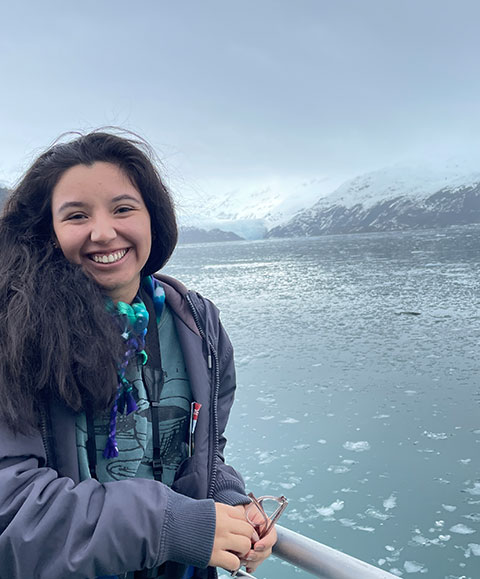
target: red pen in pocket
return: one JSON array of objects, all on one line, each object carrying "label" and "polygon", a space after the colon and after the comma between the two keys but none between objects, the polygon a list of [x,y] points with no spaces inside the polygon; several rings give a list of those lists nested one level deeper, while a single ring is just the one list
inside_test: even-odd
[{"label": "red pen in pocket", "polygon": [[189,456],[193,456],[194,446],[194,434],[196,427],[199,415],[200,410],[203,405],[197,402],[192,402],[191,405],[190,419],[189,432]]}]

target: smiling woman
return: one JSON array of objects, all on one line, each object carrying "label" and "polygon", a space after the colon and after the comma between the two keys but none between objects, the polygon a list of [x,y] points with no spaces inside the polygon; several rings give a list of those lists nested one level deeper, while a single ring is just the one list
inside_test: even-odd
[{"label": "smiling woman", "polygon": [[217,307],[176,280],[156,273],[168,260],[176,244],[177,230],[172,200],[157,171],[146,143],[107,132],[94,132],[53,146],[37,159],[8,199],[0,224],[0,510],[0,576],[15,579],[87,578],[110,577],[134,579],[157,577],[178,579],[215,577],[215,565],[234,571],[246,560],[251,571],[269,555],[276,538],[274,529],[260,540],[245,514],[249,501],[241,476],[224,462],[225,428],[236,388],[232,346],[220,322]]},{"label": "smiling woman", "polygon": [[151,248],[150,216],[140,193],[118,166],[103,162],[97,162],[90,166],[78,165],[65,172],[53,189],[52,202],[53,228],[56,239],[66,259],[81,266],[107,293],[116,302],[121,300],[130,303],[137,293],[140,285],[140,274],[148,259]]}]

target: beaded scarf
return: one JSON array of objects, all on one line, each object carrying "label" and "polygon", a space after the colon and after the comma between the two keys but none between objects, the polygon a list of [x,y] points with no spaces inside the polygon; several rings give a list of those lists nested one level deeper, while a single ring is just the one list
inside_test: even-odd
[{"label": "beaded scarf", "polygon": [[[109,433],[106,445],[103,454],[104,458],[113,458],[118,456],[118,447],[116,437],[117,412],[129,414],[138,408],[132,393],[132,385],[125,376],[129,362],[137,357],[142,365],[146,364],[148,357],[145,351],[145,338],[147,331],[149,315],[145,305],[137,293],[131,305],[124,302],[119,302],[115,305],[109,297],[106,306],[108,311],[114,315],[121,329],[126,346],[126,350],[122,360],[118,365],[117,370],[118,382],[115,400],[110,412]],[[157,326],[162,313],[165,301],[165,294],[163,288],[159,282],[150,275],[141,280],[141,285],[152,299],[155,311]]]}]

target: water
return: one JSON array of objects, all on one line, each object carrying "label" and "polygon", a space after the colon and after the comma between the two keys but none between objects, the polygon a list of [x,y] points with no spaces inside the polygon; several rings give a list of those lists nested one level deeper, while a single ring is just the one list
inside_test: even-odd
[{"label": "water", "polygon": [[[166,271],[215,301],[235,347],[239,388],[228,430],[228,461],[244,474],[248,489],[257,494],[285,494],[290,502],[281,522],[285,526],[401,576],[420,576],[432,579],[480,579],[480,401],[478,345],[480,336],[479,284],[480,272],[480,226],[433,231],[332,236],[319,238],[179,246]],[[259,579],[310,576],[276,559],[261,566],[255,574]]]}]

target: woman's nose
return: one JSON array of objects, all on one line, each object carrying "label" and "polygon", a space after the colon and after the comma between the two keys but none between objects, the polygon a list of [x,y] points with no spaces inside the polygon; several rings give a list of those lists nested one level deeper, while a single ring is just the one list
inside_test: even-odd
[{"label": "woman's nose", "polygon": [[102,243],[106,243],[116,238],[117,234],[115,229],[112,223],[107,219],[99,219],[94,222],[91,230],[90,237],[92,242]]}]

